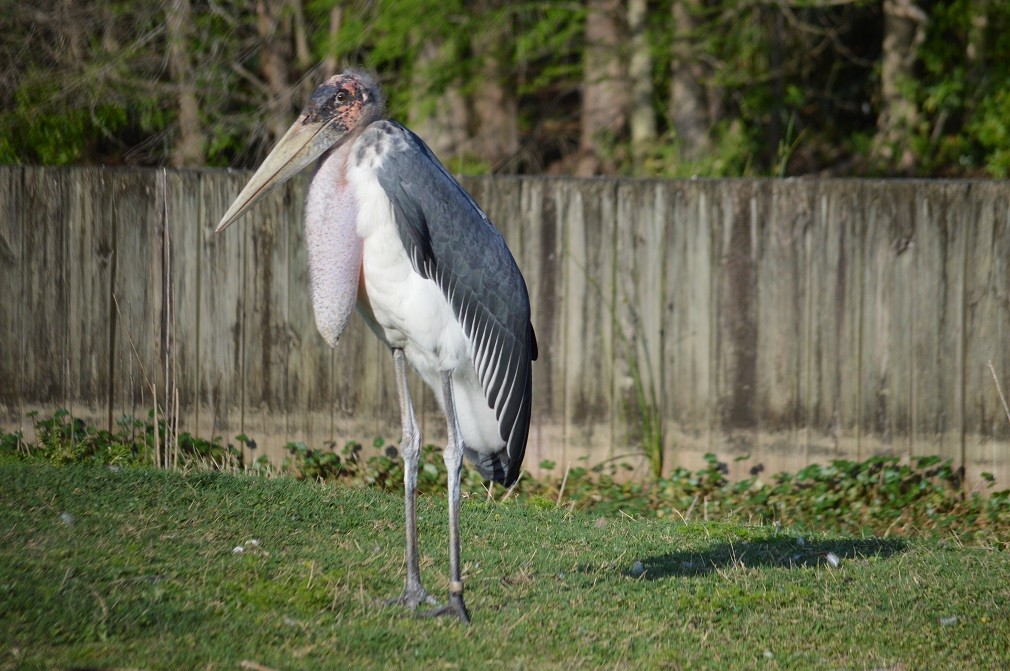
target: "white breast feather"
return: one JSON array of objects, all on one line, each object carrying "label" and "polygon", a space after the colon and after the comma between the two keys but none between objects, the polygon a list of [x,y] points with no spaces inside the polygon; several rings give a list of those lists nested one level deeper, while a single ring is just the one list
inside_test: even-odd
[{"label": "white breast feather", "polygon": [[392,346],[402,348],[407,359],[434,392],[441,406],[441,371],[452,371],[457,418],[464,443],[478,453],[497,453],[504,447],[493,410],[489,407],[470,357],[470,345],[448,302],[433,280],[422,278],[413,268],[396,227],[392,204],[374,172],[385,157],[370,152],[362,161],[355,161],[356,149],[352,146],[347,178],[358,204],[357,235],[363,240],[362,269],[366,291],[376,322],[384,332],[386,341]]}]

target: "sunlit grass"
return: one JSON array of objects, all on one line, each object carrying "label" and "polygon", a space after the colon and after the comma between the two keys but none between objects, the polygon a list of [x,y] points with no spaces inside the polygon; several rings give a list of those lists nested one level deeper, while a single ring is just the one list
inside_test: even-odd
[{"label": "sunlit grass", "polygon": [[[379,602],[399,592],[402,578],[402,496],[373,489],[204,472],[185,475],[165,471],[7,462],[0,471],[0,668],[239,668],[243,660],[274,669],[389,668],[1004,668],[1010,660],[1005,641],[1010,640],[1010,562],[1005,551],[938,541],[812,536],[772,526],[594,517],[553,507],[493,502],[474,496],[463,503],[464,572],[473,625],[418,619]],[[439,595],[446,589],[448,564],[444,497],[422,496],[419,508],[422,572],[428,588]]]}]

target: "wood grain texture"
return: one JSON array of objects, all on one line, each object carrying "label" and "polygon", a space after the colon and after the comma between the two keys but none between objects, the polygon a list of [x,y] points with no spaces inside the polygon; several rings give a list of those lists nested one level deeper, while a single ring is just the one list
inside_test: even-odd
[{"label": "wood grain texture", "polygon": [[[519,206],[510,217],[517,220],[521,241],[520,250],[513,250],[519,267],[523,269],[531,304],[531,319],[539,345],[539,359],[534,365],[533,385],[534,405],[532,412],[529,443],[527,449],[527,462],[534,466],[547,459],[558,459],[558,449],[549,439],[552,423],[551,418],[536,399],[547,396],[550,379],[540,374],[545,367],[547,340],[547,303],[544,299],[543,285],[544,281],[542,273],[528,271],[534,267],[542,267],[544,237],[540,234],[543,229],[544,201],[549,190],[549,184],[546,180],[525,177],[521,181]],[[485,178],[489,184],[488,195],[492,180]]]},{"label": "wood grain texture", "polygon": [[106,210],[111,221],[114,238],[112,283],[113,305],[115,316],[112,363],[112,405],[115,416],[146,417],[153,404],[151,385],[156,385],[163,400],[175,393],[179,357],[172,347],[171,312],[175,288],[166,272],[175,251],[166,219],[164,171],[109,170],[103,177],[109,205]]},{"label": "wood grain texture", "polygon": [[969,478],[983,471],[993,472],[999,482],[1006,483],[1010,478],[1008,446],[1010,442],[1010,419],[1006,416],[989,366],[990,362],[1005,395],[1010,392],[1010,307],[1010,190],[1006,182],[974,184],[971,189],[971,207],[962,213],[960,224],[966,229],[965,300],[964,333],[965,425],[966,457]]},{"label": "wood grain texture", "polygon": [[[965,466],[970,479],[988,471],[1010,482],[1010,431],[987,362],[1007,390],[1010,385],[1010,190],[1005,182],[814,180],[649,180],[483,177],[463,181],[505,236],[527,280],[541,359],[534,365],[534,405],[527,464],[532,471],[544,459],[577,466],[636,451],[642,440],[641,419],[652,403],[660,414],[667,468],[699,465],[705,452],[750,458],[730,467],[733,475],[797,467],[809,461],[891,454],[906,458],[937,454]],[[64,407],[103,426],[123,415],[146,418],[156,389],[160,415],[172,410],[166,400],[178,395],[180,429],[231,440],[245,432],[275,459],[288,441],[338,448],[350,439],[399,441],[399,420],[389,351],[356,317],[334,350],[315,333],[301,215],[309,176],[295,178],[222,235],[212,229],[248,177],[246,172],[0,167],[0,417],[5,427],[22,428],[28,411]],[[444,421],[433,396],[413,373],[409,379],[426,443],[445,439]]]},{"label": "wood grain texture", "polygon": [[668,201],[665,287],[666,333],[664,354],[666,361],[665,416],[698,438],[706,440],[712,420],[710,411],[713,397],[712,334],[711,306],[714,285],[712,203],[709,183],[676,184]]},{"label": "wood grain texture", "polygon": [[812,209],[804,184],[776,181],[753,194],[752,216],[757,217],[755,274],[756,290],[755,320],[757,333],[755,345],[754,378],[755,419],[758,430],[757,452],[766,468],[775,472],[786,467],[785,458],[795,446],[805,449],[801,428],[802,402],[799,393],[806,344],[804,324],[804,294],[807,289],[804,267],[803,229],[812,222]]},{"label": "wood grain texture", "polygon": [[25,332],[27,303],[24,299],[25,284],[24,253],[24,239],[28,225],[22,199],[24,195],[23,169],[19,167],[0,167],[0,419],[6,427],[23,428],[25,408],[24,374],[25,356]]},{"label": "wood grain texture", "polygon": [[615,418],[611,401],[614,386],[614,299],[606,289],[613,286],[614,242],[617,225],[615,191],[611,183],[599,182],[587,186],[567,179],[558,185],[561,248],[563,261],[561,288],[564,295],[562,358],[563,364],[564,404],[563,423],[570,428],[567,437],[569,442],[581,449],[570,457],[604,455],[613,456],[615,442],[611,430]]},{"label": "wood grain texture", "polygon": [[[24,209],[22,217],[22,290],[20,296],[24,320],[20,335],[24,343],[21,353],[23,357],[22,389],[25,405],[48,403],[62,408],[69,404],[67,377],[68,346],[69,252],[67,219],[70,200],[67,186],[71,173],[65,170],[52,170],[35,167],[25,167],[20,203]],[[15,335],[4,336],[4,342],[13,342]]]}]

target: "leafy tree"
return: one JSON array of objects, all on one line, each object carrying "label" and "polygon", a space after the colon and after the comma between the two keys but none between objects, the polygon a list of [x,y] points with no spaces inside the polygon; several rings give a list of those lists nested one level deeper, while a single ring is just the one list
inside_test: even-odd
[{"label": "leafy tree", "polygon": [[122,0],[0,0],[0,162],[255,165],[289,124],[311,90],[324,76],[354,64],[379,72],[394,116],[415,126],[455,171],[598,172],[647,175],[890,174],[1007,176],[1010,170],[1010,4],[995,0],[731,0],[596,0],[581,2],[478,0],[165,0],[151,4]]}]

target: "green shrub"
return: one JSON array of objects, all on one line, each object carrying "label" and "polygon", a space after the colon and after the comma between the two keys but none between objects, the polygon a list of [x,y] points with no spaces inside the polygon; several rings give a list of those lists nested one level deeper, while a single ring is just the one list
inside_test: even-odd
[{"label": "green shrub", "polygon": [[[982,474],[990,492],[965,491],[962,471],[939,457],[921,457],[907,464],[897,457],[875,456],[863,461],[835,460],[828,464],[811,464],[794,473],[779,473],[763,480],[759,471],[747,480],[729,481],[727,465],[709,453],[701,469],[676,468],[668,476],[647,480],[632,478],[628,463],[608,462],[593,467],[571,466],[563,473],[555,472],[556,463],[544,460],[539,466],[548,473],[537,479],[525,473],[509,496],[537,507],[565,506],[599,515],[683,519],[732,520],[784,525],[801,529],[855,534],[952,535],[960,539],[1010,543],[1010,490],[996,490],[992,474]],[[403,461],[396,447],[377,437],[368,450],[358,441],[348,441],[338,452],[334,444],[318,450],[298,441],[286,444],[287,455],[280,467],[270,464],[265,455],[246,465],[241,451],[217,437],[207,441],[183,432],[174,438],[171,464],[181,468],[241,469],[251,474],[280,475],[396,491],[403,488]],[[99,430],[61,408],[48,418],[31,413],[37,441],[26,441],[21,432],[0,432],[0,457],[41,460],[57,464],[91,462],[121,466],[155,466],[155,435],[164,447],[168,434],[165,420],[120,418],[115,432]],[[445,494],[448,479],[440,447],[427,445],[422,448],[418,477],[418,491],[425,494]],[[461,487],[469,495],[506,498],[501,488],[491,488],[474,469],[465,469]],[[256,443],[242,433],[235,439],[251,451]]]}]

